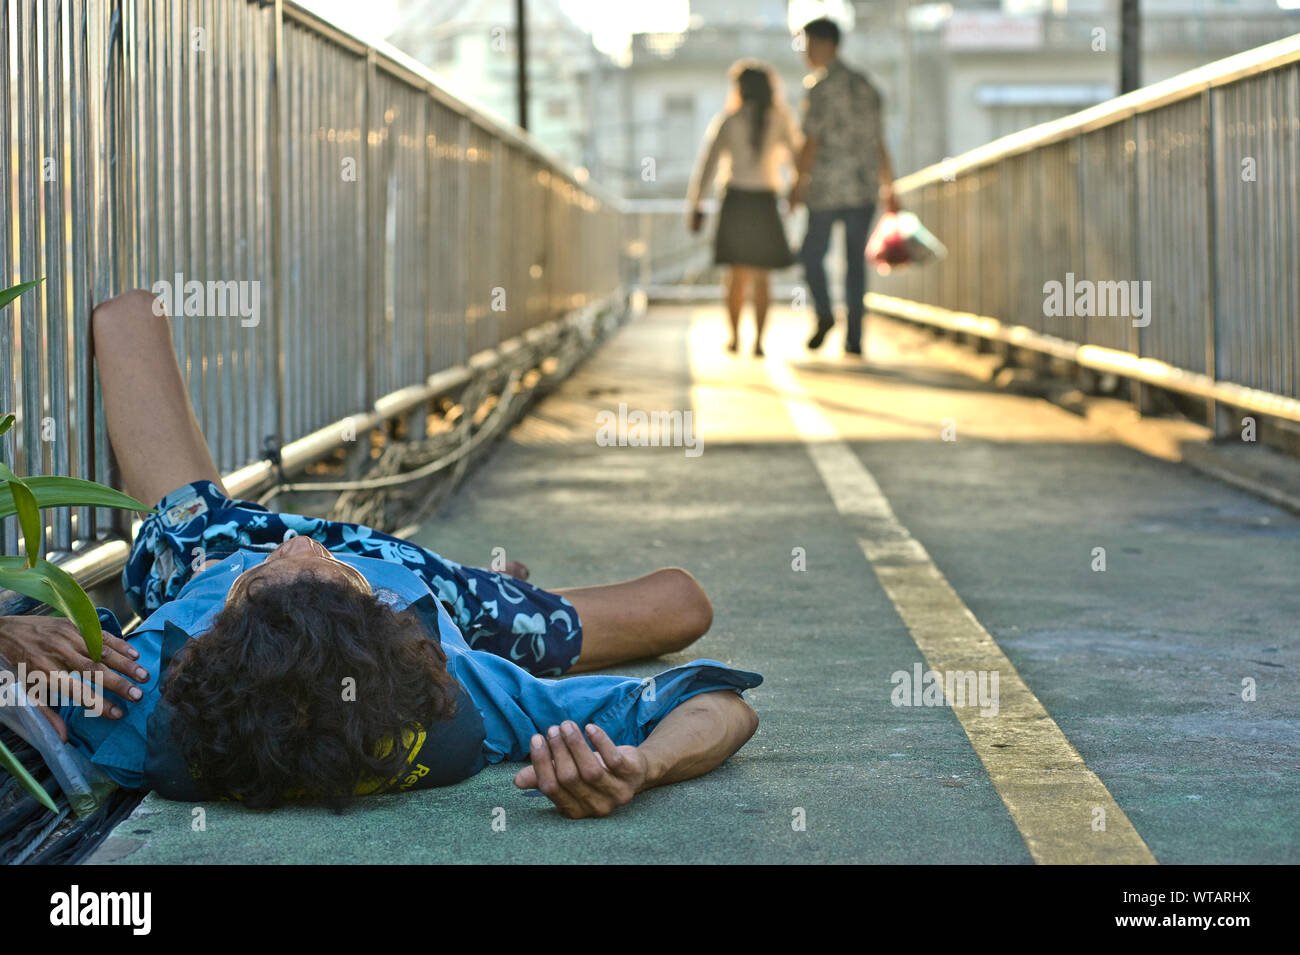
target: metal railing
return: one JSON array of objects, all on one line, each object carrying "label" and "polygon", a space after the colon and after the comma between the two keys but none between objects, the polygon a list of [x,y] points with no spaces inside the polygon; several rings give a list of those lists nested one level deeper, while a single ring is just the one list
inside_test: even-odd
[{"label": "metal railing", "polygon": [[[948,245],[950,255],[940,264],[873,280],[871,308],[1045,351],[1172,390],[1187,392],[1221,404],[1300,422],[1300,41],[1299,35],[1215,63],[1050,123],[1023,131],[898,180],[899,197]],[[1146,298],[1146,314],[1095,315],[1098,304],[1127,290],[1100,283],[1121,283]],[[1086,296],[1090,282],[1096,299],[1059,314],[1048,298],[1050,281]]]},{"label": "metal railing", "polygon": [[[0,287],[44,276],[45,282],[0,313],[0,410],[19,414],[4,456],[19,474],[63,474],[108,481],[108,451],[94,383],[87,322],[94,304],[130,288],[169,282],[175,344],[197,414],[222,473],[240,472],[244,491],[267,438],[284,447],[355,415],[368,422],[417,400],[476,354],[573,311],[598,304],[619,291],[624,221],[616,198],[583,181],[530,139],[451,98],[428,71],[390,47],[367,45],[287,0],[0,0],[0,182],[5,184]],[[47,547],[66,553],[121,529],[111,513],[48,511]],[[4,528],[3,552],[18,553],[15,529]],[[124,545],[99,563],[118,564]]]},{"label": "metal railing", "polygon": [[[712,255],[711,227],[692,235],[688,230],[689,212],[685,198],[677,199],[624,199],[623,206],[625,217],[625,249],[628,272],[626,283],[648,290],[697,281],[713,270]],[[700,205],[708,216],[716,216],[718,203],[710,198]]]}]

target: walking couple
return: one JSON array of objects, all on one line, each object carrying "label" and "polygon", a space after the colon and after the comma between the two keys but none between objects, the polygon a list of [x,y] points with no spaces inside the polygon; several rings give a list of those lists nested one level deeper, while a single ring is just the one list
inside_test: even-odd
[{"label": "walking couple", "polygon": [[690,229],[697,233],[703,225],[702,198],[716,177],[724,190],[715,238],[714,263],[728,266],[727,302],[731,333],[728,351],[738,351],[740,314],[747,299],[752,297],[756,326],[754,355],[762,356],[762,340],[770,294],[770,270],[790,266],[795,261],[784,232],[777,199],[786,166],[792,163],[796,182],[787,196],[791,210],[802,202],[808,206],[808,225],[800,256],[818,322],[807,347],[819,349],[834,322],[824,263],[834,222],[843,222],[846,254],[845,294],[847,325],[845,354],[862,356],[862,324],[866,286],[865,249],[878,198],[891,212],[897,209],[892,189],[892,167],[883,136],[880,93],[864,75],[849,68],[839,58],[840,30],[832,20],[821,18],[804,25],[805,56],[816,78],[805,99],[801,131],[783,102],[773,69],[758,61],[741,61],[731,68],[732,87],[727,107],[712,123],[693,176],[689,193]]}]

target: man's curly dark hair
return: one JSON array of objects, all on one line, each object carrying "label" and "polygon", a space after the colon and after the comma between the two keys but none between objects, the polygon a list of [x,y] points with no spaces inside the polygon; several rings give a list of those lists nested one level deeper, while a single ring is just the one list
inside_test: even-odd
[{"label": "man's curly dark hair", "polygon": [[271,808],[292,797],[322,802],[337,811],[365,780],[388,781],[404,771],[407,753],[402,734],[453,716],[458,690],[440,645],[410,612],[396,612],[377,597],[352,587],[305,575],[288,582],[254,582],[218,615],[211,630],[179,653],[165,680],[161,695],[172,709],[171,726],[175,744],[199,786],[207,795],[237,798],[250,807]]}]

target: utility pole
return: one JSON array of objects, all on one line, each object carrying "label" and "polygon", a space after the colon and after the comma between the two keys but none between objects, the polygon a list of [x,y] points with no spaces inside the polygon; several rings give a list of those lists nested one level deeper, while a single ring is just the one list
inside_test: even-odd
[{"label": "utility pole", "polygon": [[1120,0],[1120,94],[1133,91],[1141,86],[1141,29],[1140,0]]},{"label": "utility pole", "polygon": [[528,103],[527,42],[526,0],[515,0],[516,24],[518,125],[524,130],[529,129]]},{"label": "utility pole", "polygon": [[915,62],[912,32],[910,26],[910,0],[897,0],[898,23],[902,44],[902,81],[897,95],[901,98],[899,114],[901,119],[900,154],[897,173],[911,172],[915,167],[916,156],[915,139]]}]

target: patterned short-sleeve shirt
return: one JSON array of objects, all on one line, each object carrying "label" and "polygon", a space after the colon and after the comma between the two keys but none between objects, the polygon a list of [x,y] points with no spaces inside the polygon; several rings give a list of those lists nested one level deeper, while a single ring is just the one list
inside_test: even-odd
[{"label": "patterned short-sleeve shirt", "polygon": [[843,208],[875,202],[879,191],[880,152],[882,141],[882,100],[878,91],[866,76],[851,69],[837,59],[827,67],[823,76],[809,89],[804,107],[803,130],[806,136],[816,137],[817,145],[806,200],[809,209]]}]

